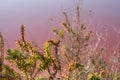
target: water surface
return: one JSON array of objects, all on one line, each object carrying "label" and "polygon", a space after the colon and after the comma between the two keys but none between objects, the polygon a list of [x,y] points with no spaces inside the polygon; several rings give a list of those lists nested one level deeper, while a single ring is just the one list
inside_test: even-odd
[{"label": "water surface", "polygon": [[[5,41],[7,48],[8,46],[13,47],[15,47],[14,42],[14,41],[20,37],[19,35],[20,31],[19,30],[21,24],[25,25],[27,38],[28,38],[33,41],[35,41],[39,44],[41,44],[46,40],[50,39],[53,35],[52,32],[52,28],[56,27],[60,27],[59,25],[61,21],[63,18],[62,12],[65,11],[67,12],[70,17],[74,14],[74,9],[76,2],[73,0],[0,0],[0,33],[1,31],[3,35],[6,42]],[[120,2],[119,0],[84,0],[79,4],[82,4],[81,12],[81,16],[84,22],[85,22],[91,26],[94,28],[92,29],[98,30],[98,27],[103,26],[104,26],[103,30],[107,28],[108,30],[108,34],[112,36],[108,36],[108,40],[109,38],[111,44],[108,44],[108,46],[111,50],[111,46],[115,45],[118,41],[119,38],[120,40],[120,36],[115,34],[119,34],[113,29],[113,25],[118,31],[120,28],[120,4],[119,6]]]}]

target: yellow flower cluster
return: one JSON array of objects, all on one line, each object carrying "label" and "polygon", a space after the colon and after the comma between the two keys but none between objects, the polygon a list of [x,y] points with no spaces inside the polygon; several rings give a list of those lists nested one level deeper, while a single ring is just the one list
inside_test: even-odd
[{"label": "yellow flower cluster", "polygon": [[88,80],[92,80],[91,79],[94,75],[91,73],[89,73],[88,78]]}]

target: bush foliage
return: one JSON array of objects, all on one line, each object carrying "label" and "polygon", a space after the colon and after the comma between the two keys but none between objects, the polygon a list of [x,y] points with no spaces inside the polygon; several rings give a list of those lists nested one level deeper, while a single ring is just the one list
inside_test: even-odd
[{"label": "bush foliage", "polygon": [[65,12],[63,13],[65,17],[65,21],[62,23],[63,29],[59,30],[60,29],[53,29],[53,31],[56,35],[56,38],[54,39],[49,40],[45,42],[42,49],[40,49],[31,42],[26,40],[25,34],[24,31],[24,27],[22,24],[21,29],[21,38],[17,40],[16,41],[16,49],[8,49],[7,51],[7,55],[5,59],[11,64],[14,66],[12,69],[10,65],[5,65],[3,61],[1,59],[0,66],[0,80],[120,80],[120,70],[117,64],[119,63],[114,64],[116,65],[115,66],[114,70],[111,70],[109,64],[110,63],[107,63],[103,57],[105,52],[104,53],[104,48],[100,48],[96,50],[95,49],[93,45],[92,47],[90,43],[91,37],[91,35],[92,31],[87,29],[86,25],[84,24],[80,24],[79,13],[79,6],[77,6],[76,11],[77,11],[76,15],[76,19],[73,23],[76,25],[71,24],[66,13]]}]

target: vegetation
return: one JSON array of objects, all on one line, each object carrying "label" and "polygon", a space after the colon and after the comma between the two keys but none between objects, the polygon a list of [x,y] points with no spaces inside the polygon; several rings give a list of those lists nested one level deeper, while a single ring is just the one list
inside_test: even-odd
[{"label": "vegetation", "polygon": [[[79,6],[77,6],[76,11],[77,11],[75,20],[73,23],[76,25],[71,24],[66,13],[64,11],[65,20],[62,24],[63,28],[62,30],[54,29],[53,28],[53,32],[56,34],[56,38],[54,39],[49,40],[44,43],[42,50],[41,50],[31,42],[26,40],[24,31],[24,27],[22,24],[21,29],[21,38],[18,40],[16,40],[16,49],[8,49],[7,51],[7,55],[5,58],[10,64],[14,66],[12,69],[10,65],[5,65],[1,57],[0,60],[0,80],[120,80],[120,69],[118,65],[119,63],[120,62],[114,63],[114,68],[112,71],[111,69],[110,63],[109,63],[104,59],[105,49],[102,47],[97,48],[97,46],[93,46],[90,44],[91,36],[92,31],[87,29],[86,25],[84,24],[80,24],[79,13]],[[45,74],[48,75],[45,77],[41,77]],[[116,52],[117,55],[120,52]],[[43,74],[41,76],[41,73],[45,73]],[[112,60],[111,64],[113,64]]]}]

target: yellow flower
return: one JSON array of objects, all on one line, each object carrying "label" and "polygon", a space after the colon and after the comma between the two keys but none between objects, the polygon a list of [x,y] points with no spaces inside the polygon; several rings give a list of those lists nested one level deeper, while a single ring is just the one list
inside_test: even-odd
[{"label": "yellow flower", "polygon": [[44,52],[47,53],[49,52],[50,48],[50,44],[47,42],[45,42],[43,46]]},{"label": "yellow flower", "polygon": [[88,78],[88,80],[90,80],[94,75],[91,73],[89,73]]}]

